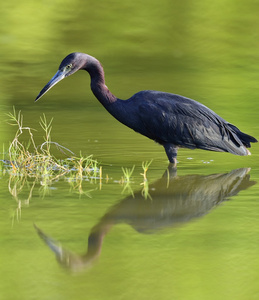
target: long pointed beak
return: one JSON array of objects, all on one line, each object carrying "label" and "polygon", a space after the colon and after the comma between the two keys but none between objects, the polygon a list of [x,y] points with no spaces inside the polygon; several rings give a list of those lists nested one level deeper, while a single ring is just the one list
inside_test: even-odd
[{"label": "long pointed beak", "polygon": [[45,86],[40,92],[37,97],[36,96],[35,102],[39,100],[42,96],[56,84],[60,81],[65,77],[65,73],[59,70],[57,72],[52,78]]}]

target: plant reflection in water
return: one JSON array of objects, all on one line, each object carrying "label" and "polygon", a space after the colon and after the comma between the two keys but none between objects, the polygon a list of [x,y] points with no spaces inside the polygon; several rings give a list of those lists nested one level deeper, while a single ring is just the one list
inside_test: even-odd
[{"label": "plant reflection in water", "polygon": [[149,185],[148,198],[145,197],[142,190],[124,198],[110,209],[91,230],[88,239],[88,248],[86,253],[82,255],[78,255],[67,250],[59,243],[44,233],[40,228],[35,225],[37,233],[55,254],[58,261],[61,265],[75,272],[81,271],[91,267],[100,255],[104,237],[114,225],[122,223],[128,224],[141,233],[153,233],[160,229],[171,227],[189,222],[193,219],[201,217],[207,214],[210,210],[237,193],[250,187],[256,183],[255,181],[250,181],[249,168],[243,168],[234,170],[228,173],[207,175],[193,175],[177,176],[176,169],[170,167],[160,179]]}]

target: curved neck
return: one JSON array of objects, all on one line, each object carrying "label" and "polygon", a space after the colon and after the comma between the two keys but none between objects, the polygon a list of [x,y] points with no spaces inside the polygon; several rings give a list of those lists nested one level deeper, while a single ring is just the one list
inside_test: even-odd
[{"label": "curved neck", "polygon": [[104,70],[101,64],[98,60],[93,57],[88,55],[86,62],[86,63],[82,69],[86,70],[89,74],[91,79],[91,89],[96,98],[102,103],[102,105],[106,107],[110,104],[116,101],[117,99],[109,90],[105,84]]}]

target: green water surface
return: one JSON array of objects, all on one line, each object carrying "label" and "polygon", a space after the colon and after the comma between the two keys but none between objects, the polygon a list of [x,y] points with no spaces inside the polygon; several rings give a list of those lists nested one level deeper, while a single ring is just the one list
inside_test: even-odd
[{"label": "green water surface", "polygon": [[[112,299],[170,299],[189,300],[226,299],[248,300],[259,299],[259,192],[257,183],[259,179],[259,145],[253,144],[250,157],[240,157],[229,154],[183,149],[179,151],[177,172],[167,172],[168,161],[162,147],[125,127],[108,114],[91,93],[88,73],[79,72],[61,82],[35,104],[34,99],[42,88],[55,73],[62,59],[72,51],[85,52],[98,58],[104,66],[107,86],[119,98],[126,99],[140,90],[149,89],[176,93],[198,100],[247,133],[259,138],[258,112],[259,44],[259,3],[251,0],[246,1],[226,0],[211,2],[203,0],[193,1],[87,1],[79,0],[67,1],[18,1],[12,0],[1,4],[0,65],[0,144],[7,148],[16,130],[6,122],[6,114],[14,108],[23,112],[25,125],[37,129],[34,133],[36,142],[42,142],[39,120],[44,112],[49,119],[53,118],[52,140],[61,144],[77,154],[91,155],[102,165],[102,177],[82,181],[82,193],[64,178],[59,178],[47,187],[44,183],[1,172],[0,180],[0,282],[0,299],[27,299],[89,299],[93,300]],[[130,169],[136,166],[129,186],[122,183],[122,167]],[[147,173],[147,181],[143,181],[142,161],[152,161]]]}]

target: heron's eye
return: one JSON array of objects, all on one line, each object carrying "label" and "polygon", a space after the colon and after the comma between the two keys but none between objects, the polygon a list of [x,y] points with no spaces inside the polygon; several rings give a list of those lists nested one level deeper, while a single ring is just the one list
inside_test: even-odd
[{"label": "heron's eye", "polygon": [[67,71],[68,71],[72,68],[72,64],[70,64],[66,66],[65,69]]}]

